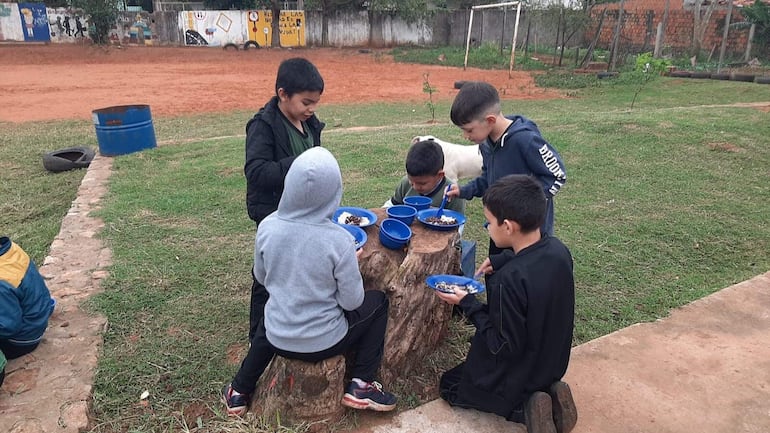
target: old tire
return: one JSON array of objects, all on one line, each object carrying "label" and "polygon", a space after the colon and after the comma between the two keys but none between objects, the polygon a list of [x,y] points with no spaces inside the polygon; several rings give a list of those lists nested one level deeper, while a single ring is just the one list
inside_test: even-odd
[{"label": "old tire", "polygon": [[259,49],[260,47],[258,43],[250,40],[244,43],[243,48],[244,50],[248,50],[251,48]]},{"label": "old tire", "polygon": [[755,75],[753,74],[736,73],[732,73],[730,77],[731,81],[749,82],[753,82],[755,78]]},{"label": "old tire", "polygon": [[691,74],[691,78],[698,79],[707,79],[711,77],[711,73],[709,72],[692,72]]},{"label": "old tire", "polygon": [[688,78],[691,76],[691,72],[689,71],[672,71],[670,75],[671,77],[682,78]]},{"label": "old tire", "polygon": [[49,152],[43,155],[43,165],[45,169],[51,172],[61,172],[75,169],[88,167],[95,156],[95,151],[88,147],[72,147]]},{"label": "old tire", "polygon": [[718,80],[729,80],[730,78],[730,74],[728,73],[712,73],[710,77],[711,79]]},{"label": "old tire", "polygon": [[232,43],[228,43],[224,45],[223,48],[226,51],[232,49],[236,51],[238,51],[239,47],[236,44]]},{"label": "old tire", "polygon": [[770,84],[770,76],[759,76],[755,77],[755,83],[760,84]]}]

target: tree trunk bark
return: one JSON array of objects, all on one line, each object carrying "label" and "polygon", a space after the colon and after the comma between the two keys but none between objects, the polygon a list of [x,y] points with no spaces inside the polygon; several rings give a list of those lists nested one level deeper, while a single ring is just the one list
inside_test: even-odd
[{"label": "tree trunk bark", "polygon": [[269,367],[262,376],[254,398],[254,413],[260,413],[272,425],[287,425],[287,423],[318,423],[319,427],[323,424],[331,424],[340,421],[344,415],[344,408],[341,403],[345,383],[345,357],[340,355],[317,363],[311,363],[275,356]]},{"label": "tree trunk bark", "polygon": [[660,39],[656,38],[656,45],[655,49],[654,58],[659,58],[662,53],[662,48],[665,38],[665,34],[668,21],[670,6],[670,0],[666,0],[665,2],[663,18],[661,24],[662,24],[659,28],[659,38]]},{"label": "tree trunk bark", "polygon": [[720,53],[718,63],[717,72],[720,73],[721,69],[724,59],[726,50],[727,39],[729,32],[729,28],[731,20],[733,5],[731,1],[728,6],[728,11],[725,20],[725,22],[721,44]]},{"label": "tree trunk bark", "polygon": [[594,49],[597,43],[600,36],[606,14],[606,9],[604,9],[600,17],[596,32],[587,50],[586,54],[580,64],[580,68],[585,68],[592,59]]},{"label": "tree trunk bark", "polygon": [[272,22],[271,26],[272,30],[272,34],[271,47],[276,48],[281,48],[280,39],[280,4],[279,0],[272,0]]},{"label": "tree trunk bark", "polygon": [[609,70],[615,70],[618,53],[618,47],[620,34],[622,30],[623,26],[623,20],[624,8],[625,0],[621,0],[619,5],[617,22],[616,25],[611,49],[609,65]]},{"label": "tree trunk bark", "polygon": [[[452,307],[441,301],[425,283],[427,277],[434,274],[460,274],[460,237],[458,231],[437,231],[427,228],[415,219],[411,227],[413,234],[407,249],[400,251],[390,250],[380,245],[377,226],[366,227],[368,241],[364,247],[364,252],[360,260],[360,267],[366,290],[384,290],[388,295],[390,302],[383,361],[380,371],[380,379],[387,386],[394,378],[407,374],[418,366],[426,356],[434,350],[447,334]],[[372,209],[381,222],[386,216],[385,209]]]}]

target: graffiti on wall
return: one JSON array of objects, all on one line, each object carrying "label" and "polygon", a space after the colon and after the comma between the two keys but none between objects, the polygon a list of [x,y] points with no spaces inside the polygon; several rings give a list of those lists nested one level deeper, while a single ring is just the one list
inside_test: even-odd
[{"label": "graffiti on wall", "polygon": [[[280,45],[283,47],[294,47],[305,46],[305,20],[304,11],[298,10],[282,10],[280,16],[279,24],[280,36]],[[246,13],[248,21],[248,40],[254,42],[260,46],[267,46],[271,45],[272,37],[272,11],[268,10],[253,10]]]},{"label": "graffiti on wall", "polygon": [[152,30],[152,22],[151,15],[145,11],[138,13],[120,13],[117,19],[117,25],[110,30],[109,37],[111,43],[119,45],[124,44],[153,45],[153,39],[157,39],[157,35]]},{"label": "graffiti on wall", "polygon": [[76,42],[81,39],[89,37],[88,30],[89,23],[81,11],[64,8],[46,8],[47,18],[50,34],[50,40],[53,42],[62,42],[69,43]]},{"label": "graffiti on wall", "polygon": [[45,5],[41,3],[19,3],[18,5],[21,23],[23,28],[23,35],[25,41],[45,42],[50,41],[49,29]]},{"label": "graffiti on wall", "polygon": [[[231,44],[238,46],[270,46],[272,39],[272,12],[268,10],[254,10],[250,11],[183,11],[178,13],[178,27],[184,36],[185,45],[210,46],[227,46]],[[0,41],[30,41],[68,43],[81,41],[89,37],[88,29],[90,24],[80,10],[68,8],[46,8],[43,3],[0,3]],[[123,12],[119,14],[116,25],[109,33],[110,41],[115,44],[128,44],[151,45],[158,36],[153,30],[153,15],[146,12],[134,13]],[[306,46],[305,24],[305,12],[296,10],[283,10],[279,16],[280,44],[284,47]]]},{"label": "graffiti on wall", "polygon": [[185,45],[192,46],[225,46],[229,44],[241,45],[245,42],[244,37],[245,33],[245,14],[240,11],[185,11],[179,13],[179,24],[184,35]]}]

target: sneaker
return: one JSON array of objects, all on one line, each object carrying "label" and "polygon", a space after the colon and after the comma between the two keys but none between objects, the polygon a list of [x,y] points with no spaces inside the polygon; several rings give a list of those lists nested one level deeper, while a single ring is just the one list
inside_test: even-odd
[{"label": "sneaker", "polygon": [[525,405],[525,422],[528,433],[556,433],[556,428],[553,419],[551,397],[546,393],[538,391],[532,394]]},{"label": "sneaker", "polygon": [[233,390],[231,384],[226,384],[222,391],[222,399],[226,406],[226,411],[228,416],[241,416],[246,413],[249,401],[249,394],[240,394]]},{"label": "sneaker", "polygon": [[569,433],[575,427],[578,416],[577,409],[568,384],[562,381],[556,381],[548,388],[548,393],[551,397],[554,423],[556,427],[557,433]]},{"label": "sneaker", "polygon": [[369,382],[360,387],[355,381],[351,381],[347,388],[342,401],[342,405],[356,409],[371,409],[377,411],[392,411],[396,406],[397,398],[392,394],[383,390],[381,384],[375,381]]}]

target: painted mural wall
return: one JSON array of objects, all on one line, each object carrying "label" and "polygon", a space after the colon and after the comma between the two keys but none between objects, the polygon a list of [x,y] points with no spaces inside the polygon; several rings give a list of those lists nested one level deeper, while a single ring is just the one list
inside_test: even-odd
[{"label": "painted mural wall", "polygon": [[43,42],[49,42],[50,38],[45,5],[41,3],[0,3],[0,40],[12,41]]},{"label": "painted mural wall", "polygon": [[21,21],[21,17],[17,3],[0,3],[0,40],[9,41],[24,41],[24,30]]},{"label": "painted mural wall", "polygon": [[[233,44],[239,47],[256,45],[260,47],[269,46],[272,40],[272,12],[268,10],[252,10],[248,11],[179,11],[179,20],[180,30],[184,35],[185,46],[225,46],[229,44]],[[305,22],[304,11],[285,10],[281,12],[279,24],[280,28],[280,42],[283,47],[292,47],[305,46]]]},{"label": "painted mural wall", "polygon": [[89,38],[88,29],[89,23],[81,11],[67,8],[46,8],[47,19],[50,37],[51,42],[64,43],[73,43],[85,38]]},{"label": "painted mural wall", "polygon": [[51,42],[72,43],[89,37],[87,29],[89,24],[82,12],[76,9],[64,8],[46,8],[43,3],[0,3],[0,41],[37,42]]},{"label": "painted mural wall", "polygon": [[116,27],[112,28],[109,33],[109,39],[114,44],[121,44],[152,45],[157,38],[157,34],[152,29],[152,21],[151,14],[144,12],[135,13],[131,12],[122,12],[118,15]]}]

